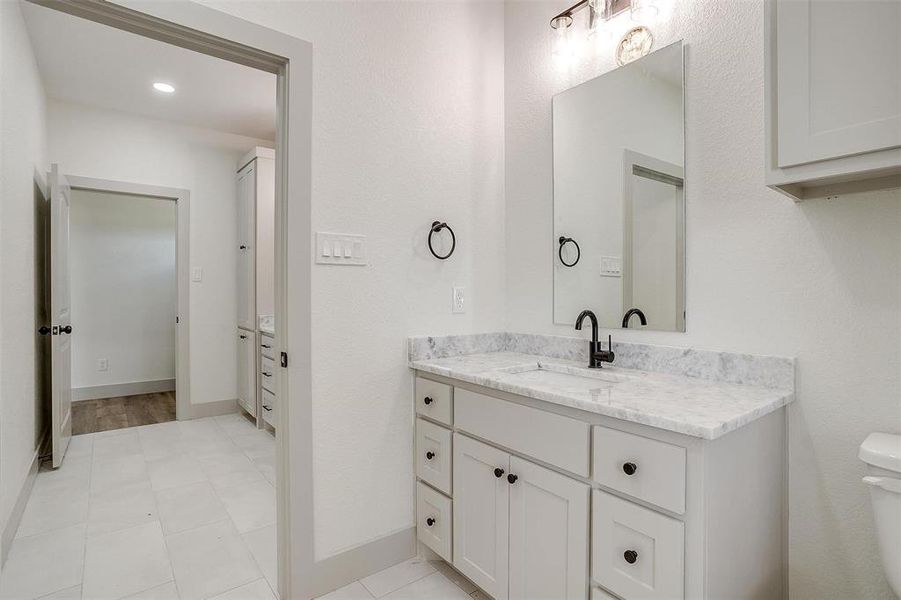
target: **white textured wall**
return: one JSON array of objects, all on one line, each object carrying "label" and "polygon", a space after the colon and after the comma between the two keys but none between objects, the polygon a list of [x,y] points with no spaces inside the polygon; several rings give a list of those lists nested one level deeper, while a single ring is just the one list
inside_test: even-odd
[{"label": "white textured wall", "polygon": [[[72,322],[79,335],[72,337],[72,388],[78,388],[114,384],[176,379],[176,328],[177,302],[176,267],[176,203],[167,199],[140,197],[74,189],[70,214],[70,259]],[[99,371],[96,365],[99,358],[108,360],[108,371]]]},{"label": "white textured wall", "polygon": [[[615,330],[613,339],[798,356],[798,400],[789,410],[789,585],[792,599],[891,599],[877,555],[875,533],[867,493],[860,481],[865,469],[856,456],[858,446],[870,431],[901,431],[901,191],[891,191],[797,204],[764,186],[763,1],[679,0],[669,21],[654,28],[657,48],[682,37],[686,43],[687,332],[683,334]],[[517,330],[572,334],[570,327],[552,325],[552,166],[550,102],[553,94],[614,67],[609,48],[600,59],[582,60],[571,73],[559,73],[552,64],[548,19],[561,8],[554,2],[507,2],[505,26],[506,218],[508,327]]]},{"label": "white textured wall", "polygon": [[[313,271],[313,346],[315,548],[318,559],[414,525],[413,493],[411,376],[406,367],[405,340],[408,335],[494,330],[502,324],[504,284],[503,109],[503,4],[495,2],[263,2],[221,1],[210,5],[313,43],[313,216],[314,230],[366,234],[370,264],[367,268],[316,266]],[[425,242],[429,226],[436,218],[450,223],[456,232],[459,247],[451,260],[441,262],[430,256]],[[451,289],[454,284],[466,286],[468,308],[465,315],[451,315]]]},{"label": "white textured wall", "polygon": [[191,400],[193,404],[236,398],[236,345],[236,275],[235,252],[236,228],[236,194],[235,171],[240,157],[252,147],[264,143],[259,140],[59,102],[50,102],[48,110],[49,161],[59,163],[61,172],[67,174],[186,189],[190,190],[190,266],[203,268],[203,282],[190,282]]},{"label": "white textured wall", "polygon": [[46,149],[45,96],[18,2],[0,2],[0,151],[0,272],[2,276],[0,295],[0,448],[0,532],[5,528],[12,508],[34,458],[44,425],[40,402],[41,385],[36,379],[37,349],[35,291],[40,273],[36,272],[35,233],[35,171],[44,174],[47,168]]}]

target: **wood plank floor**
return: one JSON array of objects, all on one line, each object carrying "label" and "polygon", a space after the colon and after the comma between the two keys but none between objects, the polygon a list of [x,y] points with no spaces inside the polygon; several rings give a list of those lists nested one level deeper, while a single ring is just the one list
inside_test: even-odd
[{"label": "wood plank floor", "polygon": [[111,398],[79,401],[72,403],[73,435],[83,434],[158,423],[176,420],[176,392],[157,393]]}]

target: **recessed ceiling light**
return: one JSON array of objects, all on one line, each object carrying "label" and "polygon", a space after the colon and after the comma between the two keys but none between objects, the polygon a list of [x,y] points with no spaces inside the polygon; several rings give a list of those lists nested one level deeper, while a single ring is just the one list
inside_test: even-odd
[{"label": "recessed ceiling light", "polygon": [[153,88],[158,91],[169,94],[174,93],[175,89],[172,85],[167,83],[161,82],[156,82],[153,84]]}]

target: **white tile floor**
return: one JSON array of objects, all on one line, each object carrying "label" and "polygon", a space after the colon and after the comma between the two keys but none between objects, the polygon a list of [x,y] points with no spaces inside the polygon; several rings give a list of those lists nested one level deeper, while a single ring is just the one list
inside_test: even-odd
[{"label": "white tile floor", "polygon": [[[275,600],[276,576],[276,528],[274,477],[275,440],[238,414],[191,421],[167,423],[74,436],[62,468],[39,472],[18,532],[0,578],[0,600],[140,600]],[[320,600],[444,600],[488,598],[445,563],[412,559],[325,595]]]},{"label": "white tile floor", "polygon": [[61,469],[40,471],[0,579],[0,598],[58,600],[152,599],[157,600],[274,600],[276,566],[274,465],[275,439],[238,414],[192,421],[168,423],[75,436]]}]

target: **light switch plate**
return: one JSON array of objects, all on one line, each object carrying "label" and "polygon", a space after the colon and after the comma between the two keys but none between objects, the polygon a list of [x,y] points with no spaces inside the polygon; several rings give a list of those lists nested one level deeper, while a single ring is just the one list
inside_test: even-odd
[{"label": "light switch plate", "polygon": [[323,232],[316,232],[316,245],[315,260],[316,264],[362,266],[367,265],[366,250],[366,236],[361,235]]},{"label": "light switch plate", "polygon": [[465,288],[460,286],[453,286],[452,305],[452,314],[460,314],[465,313]]},{"label": "light switch plate", "polygon": [[622,257],[600,256],[600,275],[603,277],[622,277]]},{"label": "light switch plate", "polygon": [[191,282],[202,282],[202,267],[195,267],[191,269]]}]

